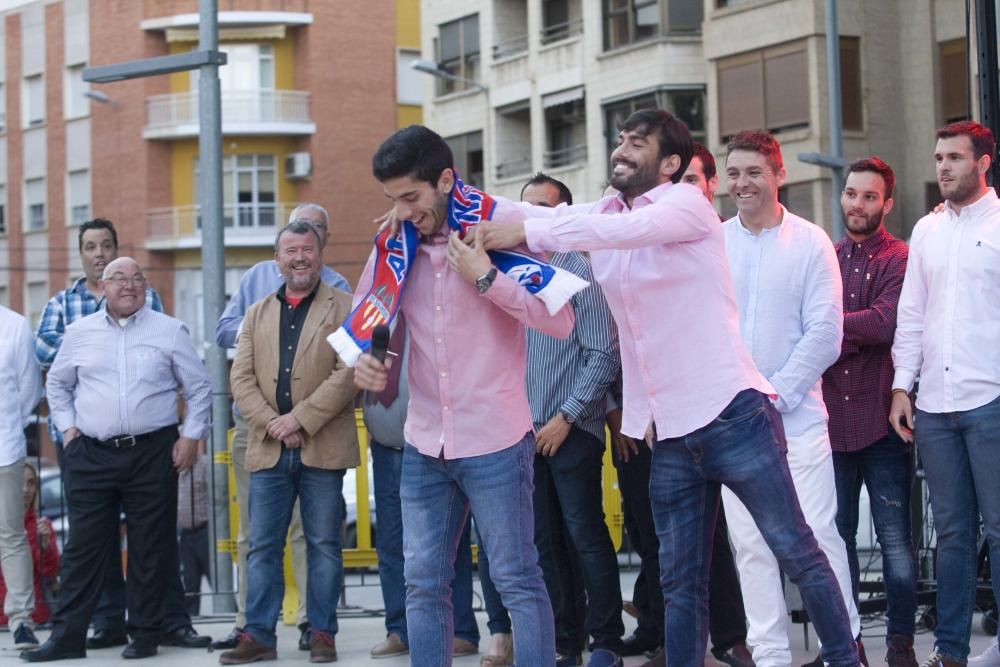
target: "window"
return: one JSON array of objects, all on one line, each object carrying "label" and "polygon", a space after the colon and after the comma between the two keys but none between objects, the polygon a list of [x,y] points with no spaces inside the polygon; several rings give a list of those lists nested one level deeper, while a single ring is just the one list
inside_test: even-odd
[{"label": "window", "polygon": [[647,92],[628,98],[604,104],[605,130],[609,154],[617,145],[619,129],[627,118],[635,111],[646,108],[662,108],[671,112],[687,124],[695,140],[702,143],[706,142],[705,125],[705,91],[701,88],[689,89],[660,89]]},{"label": "window", "polygon": [[466,81],[437,78],[437,95],[444,95],[468,89],[470,81],[477,81],[479,77],[480,55],[479,32],[479,22],[478,13],[462,19],[443,24],[439,28],[439,36],[436,41],[437,59],[440,67],[450,75]]},{"label": "window", "polygon": [[45,178],[28,179],[25,183],[25,230],[30,231],[43,230],[46,225],[46,205]]},{"label": "window", "polygon": [[481,130],[461,135],[445,138],[446,142],[452,150],[456,169],[465,183],[479,187],[483,187],[484,165],[483,140]]},{"label": "window", "polygon": [[23,94],[24,128],[38,126],[44,124],[45,116],[45,95],[43,79],[42,75],[36,75],[23,78]]},{"label": "window", "polygon": [[840,47],[842,118],[843,129],[848,130],[860,131],[864,130],[863,115],[863,97],[861,77],[860,39],[856,37],[840,37]]},{"label": "window", "polygon": [[544,154],[544,168],[551,169],[580,163],[586,160],[587,154],[585,105],[583,88],[548,95],[542,100],[545,111],[546,137],[546,150]]},{"label": "window", "polygon": [[[223,182],[224,226],[242,228],[276,227],[278,210],[276,199],[277,185],[276,159],[274,155],[262,154],[251,154],[247,155],[229,155],[223,157]],[[195,200],[198,200],[199,169],[196,161],[194,171]],[[199,215],[198,226],[201,224]]]},{"label": "window", "polygon": [[803,218],[810,221],[814,221],[813,186],[814,185],[810,182],[785,185],[779,188],[778,193],[779,202],[790,212]]},{"label": "window", "polygon": [[580,0],[546,0],[542,7],[542,24],[541,43],[545,44],[565,39],[580,34],[583,28],[582,10],[580,4]]},{"label": "window", "polygon": [[84,64],[67,67],[65,71],[64,100],[64,112],[67,119],[79,118],[89,114],[89,100],[85,95],[88,89],[87,85],[83,80],[82,75]]},{"label": "window", "polygon": [[6,131],[6,88],[4,83],[0,81],[0,135]]},{"label": "window", "polygon": [[700,33],[703,14],[702,0],[603,0],[604,10],[604,49],[612,49],[663,35],[694,34]]},{"label": "window", "polygon": [[492,49],[492,54],[494,61],[526,54],[528,50],[528,3],[524,0],[494,0],[494,41]]},{"label": "window", "polygon": [[496,138],[496,179],[507,179],[530,174],[532,169],[531,148],[531,114],[528,99],[520,102],[497,109]]},{"label": "window", "polygon": [[969,106],[969,84],[968,61],[965,38],[939,43],[939,66],[940,70],[939,103],[944,124],[970,119]]},{"label": "window", "polygon": [[[227,54],[227,66],[218,68],[222,92],[271,90],[275,88],[274,50],[272,45],[264,43],[260,44],[232,43],[220,44],[220,50]],[[199,69],[191,70],[190,78],[192,91],[198,91]]]},{"label": "window", "polygon": [[810,118],[808,56],[804,41],[794,44],[766,50],[752,52],[721,60],[718,64],[718,93],[720,137],[724,142],[740,130],[751,128],[764,128],[772,132],[809,126]]},{"label": "window", "polygon": [[6,185],[0,185],[0,235],[6,235],[7,231],[6,224]]},{"label": "window", "polygon": [[31,281],[26,284],[25,291],[26,300],[25,314],[33,330],[37,328],[44,308],[49,298],[47,282],[43,281]]},{"label": "window", "polygon": [[396,75],[397,83],[397,104],[405,104],[420,105],[422,101],[422,74],[412,69],[411,65],[420,58],[420,51],[399,49],[397,53]]},{"label": "window", "polygon": [[90,201],[91,187],[89,170],[80,170],[68,173],[68,198],[69,213],[68,220],[70,226],[78,226],[90,218]]},{"label": "window", "polygon": [[0,305],[8,307],[10,306],[9,299],[9,291],[8,286],[4,285],[0,287]]}]

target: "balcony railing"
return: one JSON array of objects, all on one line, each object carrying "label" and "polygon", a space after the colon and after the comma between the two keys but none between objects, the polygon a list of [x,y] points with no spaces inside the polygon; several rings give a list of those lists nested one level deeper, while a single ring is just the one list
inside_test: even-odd
[{"label": "balcony railing", "polygon": [[[280,90],[249,90],[245,91],[223,91],[221,96],[223,133],[274,134],[312,134],[316,129],[309,115],[309,93],[302,91]],[[194,92],[150,96],[147,100],[147,123],[144,134],[148,138],[194,136],[198,135],[198,94]]]},{"label": "balcony railing", "polygon": [[[229,11],[309,12],[310,0],[220,0],[217,7],[220,12]],[[150,18],[199,12],[199,0],[144,0],[144,17]]]},{"label": "balcony railing", "polygon": [[549,169],[567,166],[585,161],[587,156],[587,145],[581,144],[544,152],[543,156],[544,168]]},{"label": "balcony railing", "polygon": [[583,33],[583,19],[579,18],[563,22],[544,26],[541,31],[541,44],[543,45],[562,40]]},{"label": "balcony railing", "polygon": [[[295,203],[257,203],[253,204],[225,204],[223,212],[224,232],[227,245],[265,245],[272,243],[278,228],[286,223]],[[200,245],[201,233],[201,214],[199,205],[150,209],[147,214],[149,229],[148,247],[157,248],[196,247]]]},{"label": "balcony railing", "polygon": [[493,60],[499,60],[527,52],[528,48],[528,35],[524,34],[493,44]]},{"label": "balcony railing", "polygon": [[530,157],[524,157],[502,161],[496,165],[496,179],[501,180],[521,175],[526,175],[531,173],[532,164]]}]

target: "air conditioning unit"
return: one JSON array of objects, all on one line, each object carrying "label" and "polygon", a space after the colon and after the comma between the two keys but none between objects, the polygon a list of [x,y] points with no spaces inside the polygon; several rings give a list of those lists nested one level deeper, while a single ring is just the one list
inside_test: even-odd
[{"label": "air conditioning unit", "polygon": [[307,152],[295,152],[287,155],[285,159],[285,175],[288,180],[307,180],[311,178],[312,168],[311,154]]}]

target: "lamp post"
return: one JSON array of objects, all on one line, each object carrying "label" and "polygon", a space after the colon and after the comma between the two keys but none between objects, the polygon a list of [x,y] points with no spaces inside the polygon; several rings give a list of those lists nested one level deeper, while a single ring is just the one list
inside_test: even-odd
[{"label": "lamp post", "polygon": [[410,64],[411,69],[442,79],[461,83],[468,87],[483,93],[486,107],[486,116],[483,129],[484,165],[484,183],[480,184],[483,188],[488,190],[493,178],[495,167],[493,163],[493,140],[492,121],[493,111],[490,100],[490,91],[489,87],[477,81],[454,75],[442,69],[438,63],[428,60],[418,59]]}]

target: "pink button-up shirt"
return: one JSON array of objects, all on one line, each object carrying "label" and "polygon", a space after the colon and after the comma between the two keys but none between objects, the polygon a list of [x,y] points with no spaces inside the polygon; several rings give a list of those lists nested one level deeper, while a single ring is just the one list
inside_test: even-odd
[{"label": "pink button-up shirt", "polygon": [[691,185],[666,183],[636,198],[630,211],[621,198],[610,196],[586,207],[531,208],[540,218],[525,220],[526,239],[531,250],[590,250],[595,278],[601,284],[619,330],[623,375],[623,434],[640,438],[652,418],[659,439],[684,436],[712,422],[741,390],[753,388],[770,395],[775,391],[758,371],[741,340],[738,311],[718,215],[699,190]]},{"label": "pink button-up shirt", "polygon": [[[408,373],[409,399],[404,438],[424,455],[454,459],[488,454],[513,446],[534,428],[525,388],[526,364],[526,341],[524,325],[560,338],[569,337],[575,322],[571,305],[564,306],[554,317],[549,315],[543,302],[501,272],[484,296],[447,265],[447,236],[437,235],[420,243],[407,279],[402,305],[410,338]],[[370,258],[355,293],[355,303],[371,288],[373,263]]]}]

